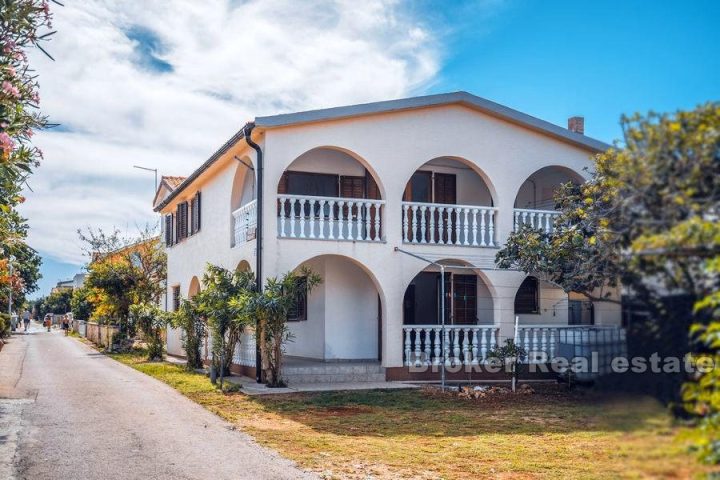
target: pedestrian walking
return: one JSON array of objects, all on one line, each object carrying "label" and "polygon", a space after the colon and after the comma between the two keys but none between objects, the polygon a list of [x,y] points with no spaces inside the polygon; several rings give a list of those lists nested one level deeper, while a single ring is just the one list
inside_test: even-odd
[{"label": "pedestrian walking", "polygon": [[68,336],[69,332],[69,319],[67,314],[66,313],[63,317],[62,322],[62,328],[64,331],[65,336]]},{"label": "pedestrian walking", "polygon": [[31,315],[29,311],[25,310],[23,313],[23,317],[24,331],[27,332],[30,323],[30,319]]}]

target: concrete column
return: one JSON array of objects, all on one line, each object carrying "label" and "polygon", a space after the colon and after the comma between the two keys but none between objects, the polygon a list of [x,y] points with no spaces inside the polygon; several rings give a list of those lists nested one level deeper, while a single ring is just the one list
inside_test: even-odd
[{"label": "concrete column", "polygon": [[383,304],[382,312],[383,316],[382,321],[382,365],[385,367],[403,367],[403,333],[402,329],[403,319],[403,305],[404,291],[401,291],[394,283],[400,284],[400,282],[392,282],[393,285],[384,285],[385,300]]}]

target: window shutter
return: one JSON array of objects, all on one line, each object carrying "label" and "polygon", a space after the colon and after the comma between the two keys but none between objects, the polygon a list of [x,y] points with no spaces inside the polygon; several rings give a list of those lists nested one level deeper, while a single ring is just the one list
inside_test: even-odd
[{"label": "window shutter", "polygon": [[178,205],[176,211],[176,242],[178,243],[187,237],[188,229],[188,202],[183,202]]},{"label": "window shutter", "polygon": [[170,214],[165,216],[164,221],[164,228],[165,240],[166,246],[173,246],[173,216],[174,215]]},{"label": "window shutter", "polygon": [[189,235],[193,235],[195,233],[195,229],[196,203],[194,196],[190,201],[189,214]]},{"label": "window shutter", "polygon": [[288,190],[288,172],[284,172],[281,177],[280,181],[278,185],[278,194],[287,194]]},{"label": "window shutter", "polygon": [[195,204],[196,212],[195,217],[196,223],[195,232],[199,232],[201,229],[202,208],[201,197],[201,191],[197,191],[195,198]]},{"label": "window shutter", "polygon": [[340,196],[344,198],[365,198],[365,177],[349,176],[340,176]]},{"label": "window shutter", "polygon": [[376,182],[370,172],[366,170],[366,174],[365,176],[366,180],[367,198],[377,200],[381,199],[379,188]]}]

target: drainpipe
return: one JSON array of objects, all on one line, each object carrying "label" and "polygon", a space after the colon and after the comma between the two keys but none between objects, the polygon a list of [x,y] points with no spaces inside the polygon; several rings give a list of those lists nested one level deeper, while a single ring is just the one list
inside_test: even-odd
[{"label": "drainpipe", "polygon": [[[255,123],[248,123],[243,128],[244,137],[248,145],[256,151],[257,191],[257,207],[256,246],[256,287],[258,292],[262,292],[263,282],[262,262],[263,242],[263,170],[263,153],[261,147],[251,140],[251,134],[255,126]],[[256,341],[256,379],[257,383],[262,383],[262,366],[260,345]],[[257,331],[257,318],[256,320],[256,333]]]}]

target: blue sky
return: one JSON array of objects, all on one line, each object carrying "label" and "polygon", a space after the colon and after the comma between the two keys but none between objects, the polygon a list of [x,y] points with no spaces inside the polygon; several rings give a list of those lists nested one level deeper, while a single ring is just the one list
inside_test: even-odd
[{"label": "blue sky", "polygon": [[57,35],[50,48],[57,62],[35,57],[40,75],[43,110],[64,127],[37,136],[47,159],[32,181],[24,214],[30,218],[30,241],[44,255],[42,295],[58,280],[73,276],[84,262],[75,230],[88,226],[116,227],[128,233],[151,220],[152,175],[132,169],[133,163],[158,167],[161,174],[187,175],[249,118],[261,115],[462,89],[563,126],[570,115],[586,116],[586,134],[609,142],[620,137],[619,118],[622,113],[687,109],[706,101],[720,99],[720,2],[574,1],[485,0],[458,2],[421,1],[409,3],[373,0],[358,5],[319,1],[299,5],[292,1],[172,0],[173,17],[167,17],[168,0],[133,6],[115,6],[99,0],[84,0],[56,9]]}]

